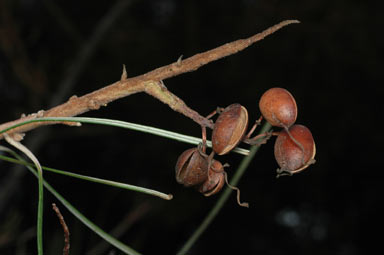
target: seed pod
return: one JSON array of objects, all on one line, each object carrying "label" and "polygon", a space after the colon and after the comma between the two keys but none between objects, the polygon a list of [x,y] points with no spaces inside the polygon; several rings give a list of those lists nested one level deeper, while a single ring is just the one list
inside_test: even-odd
[{"label": "seed pod", "polygon": [[210,196],[215,194],[221,190],[225,182],[224,170],[223,165],[218,161],[213,159],[212,164],[210,169],[208,172],[208,177],[206,181],[198,188],[198,191],[204,195],[205,196]]},{"label": "seed pod", "polygon": [[178,183],[182,184],[187,187],[194,186],[203,183],[207,179],[208,175],[208,161],[202,156],[197,148],[192,148],[183,152],[179,157],[177,161],[175,169],[176,173],[176,179]]},{"label": "seed pod", "polygon": [[259,102],[259,108],[263,116],[272,126],[283,127],[288,128],[295,123],[297,116],[297,107],[296,102],[293,96],[285,89],[276,87],[268,90],[263,94]]},{"label": "seed pod", "polygon": [[222,155],[227,153],[237,146],[243,137],[247,128],[248,124],[248,114],[246,108],[238,104],[232,104],[225,108],[224,111],[220,114],[215,123],[212,134],[212,143],[213,149],[217,154]]},{"label": "seed pod", "polygon": [[[309,129],[302,125],[296,125],[291,126],[288,131],[284,129],[279,134],[275,142],[274,151],[275,157],[278,164],[281,168],[278,171],[279,174],[284,172],[290,174],[298,173],[306,168],[311,164],[314,163],[314,157],[316,153],[316,149],[314,140],[312,135]],[[298,147],[298,143],[302,145],[302,148]],[[296,141],[296,142],[292,140],[292,136]]]}]

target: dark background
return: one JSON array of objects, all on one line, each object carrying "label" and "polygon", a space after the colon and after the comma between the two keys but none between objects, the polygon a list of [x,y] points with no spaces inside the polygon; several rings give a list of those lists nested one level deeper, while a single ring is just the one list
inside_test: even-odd
[{"label": "dark background", "polygon": [[[310,128],[317,144],[317,163],[304,172],[292,177],[275,178],[276,163],[273,156],[273,140],[262,148],[239,183],[243,200],[250,203],[249,210],[239,207],[233,194],[216,219],[188,254],[369,254],[380,247],[380,232],[383,177],[382,169],[383,135],[381,123],[383,112],[383,69],[382,9],[373,1],[338,0],[286,1],[271,0],[211,1],[73,1],[1,0],[0,8],[0,123],[16,119],[23,113],[32,113],[64,102],[72,95],[82,95],[119,80],[124,63],[131,78],[177,60],[180,55],[187,57],[237,39],[248,37],[286,19],[299,19],[302,23],[289,26],[237,54],[209,64],[194,72],[181,75],[164,81],[168,88],[201,114],[206,115],[218,106],[226,106],[237,101],[248,108],[251,123],[259,117],[258,101],[263,91],[275,86],[287,88],[296,98],[299,114],[297,122]],[[152,188],[174,195],[174,200],[166,201],[145,195],[48,173],[44,176],[58,191],[90,219],[107,231],[120,227],[125,228],[118,239],[145,254],[175,254],[197,227],[214,204],[218,196],[205,198],[192,189],[187,189],[176,183],[174,176],[174,165],[180,152],[192,146],[150,135],[111,127],[84,125],[80,128],[57,126],[29,131],[24,141],[44,165],[74,172]],[[27,170],[0,161],[0,254],[36,254],[37,181]],[[196,136],[201,134],[197,124],[146,94],[136,94],[112,103],[98,111],[83,114],[89,116],[116,119],[148,125]],[[58,203],[71,232],[71,254],[86,254],[103,241],[70,214],[51,194],[45,191],[44,242],[46,254],[62,254],[63,234],[57,218],[51,208],[51,203]],[[220,161],[230,163],[230,176],[243,157],[231,153]],[[112,246],[94,254],[120,254]],[[102,21],[113,22],[104,30],[99,27]]]}]

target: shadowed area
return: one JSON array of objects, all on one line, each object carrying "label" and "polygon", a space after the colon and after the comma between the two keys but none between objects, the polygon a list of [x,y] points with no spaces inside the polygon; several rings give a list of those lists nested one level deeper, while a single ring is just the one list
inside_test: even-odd
[{"label": "shadowed area", "polygon": [[[298,175],[275,178],[278,166],[273,155],[274,138],[263,145],[238,185],[241,190],[241,199],[250,205],[249,209],[238,207],[235,192],[208,229],[191,249],[189,254],[357,254],[368,254],[376,251],[380,243],[373,231],[382,221],[379,208],[382,200],[380,193],[383,177],[380,161],[384,139],[380,123],[384,111],[381,60],[383,40],[379,32],[381,9],[373,2],[341,1],[191,1],[162,0],[158,1],[20,1],[2,0],[0,7],[0,123],[17,119],[22,114],[36,112],[65,102],[73,95],[81,96],[120,79],[122,66],[126,64],[127,76],[133,77],[174,62],[183,54],[183,59],[238,39],[247,38],[285,19],[298,19],[301,23],[288,26],[241,52],[209,64],[196,71],[165,80],[164,85],[204,117],[217,108],[239,103],[247,108],[250,126],[261,116],[258,107],[260,96],[271,87],[285,87],[295,98],[298,109],[297,123],[308,126],[316,142],[316,163]],[[179,155],[192,146],[152,135],[106,126],[84,125],[80,127],[57,126],[44,127],[28,132],[23,142],[36,156],[42,165],[155,189],[175,196],[169,201],[129,191],[44,172],[44,178],[85,215],[106,231],[111,232],[121,241],[144,254],[175,254],[198,226],[219,196],[205,197],[192,188],[186,188],[176,182],[174,168]],[[0,160],[0,254],[36,254],[37,181],[25,168]],[[200,126],[144,92],[116,101],[82,116],[117,119],[156,127],[195,136],[201,136]],[[71,234],[70,254],[118,254],[115,248],[108,245],[71,215],[50,193],[45,192],[44,229],[44,249],[46,254],[60,254],[64,246],[63,230],[51,204],[56,202]],[[231,165],[226,170],[230,178],[243,156],[231,153],[214,158]],[[0,145],[8,146],[2,139]]]}]

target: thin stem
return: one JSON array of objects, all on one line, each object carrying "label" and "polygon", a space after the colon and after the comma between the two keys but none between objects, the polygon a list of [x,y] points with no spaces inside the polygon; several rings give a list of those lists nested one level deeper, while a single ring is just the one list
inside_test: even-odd
[{"label": "thin stem", "polygon": [[7,142],[22,152],[30,159],[31,159],[34,164],[37,170],[38,182],[38,202],[37,225],[37,247],[38,253],[39,255],[43,255],[43,233],[42,235],[43,227],[43,176],[43,172],[40,164],[38,160],[35,156],[29,149],[19,142],[15,140],[7,134],[5,132],[4,136]]},{"label": "thin stem", "polygon": [[[198,239],[204,232],[219,212],[224,205],[232,191],[228,186],[222,193],[214,206],[211,210],[207,215],[201,224],[190,237],[177,254],[182,255],[186,254]],[[249,155],[244,158],[235,173],[230,182],[231,185],[236,186],[239,181],[250,163],[259,149],[261,145],[256,145],[251,148]],[[260,133],[264,133],[270,130],[271,126],[269,123],[265,123],[260,132]]]},{"label": "thin stem", "polygon": [[229,188],[231,188],[231,189],[236,191],[237,193],[237,201],[240,206],[244,207],[249,208],[249,204],[246,202],[241,202],[240,197],[240,189],[236,187],[231,185],[230,183],[229,185],[227,173],[224,170],[224,173],[225,181]]},{"label": "thin stem", "polygon": [[206,154],[207,135],[206,128],[205,126],[201,126],[202,132],[202,141],[201,152],[204,154]]},{"label": "thin stem", "polygon": [[288,127],[284,126],[284,128],[287,133],[292,141],[299,147],[302,152],[302,164],[304,167],[305,163],[305,151],[303,145],[298,141],[294,138],[290,132]]},{"label": "thin stem", "polygon": [[[127,254],[137,255],[141,254],[127,246],[118,240],[111,236],[87,218],[82,214],[63,197],[51,186],[48,182],[44,181],[44,185],[46,189],[52,193],[66,208],[85,225],[109,243],[122,251]],[[36,173],[32,168],[28,169],[35,175],[37,174]]]},{"label": "thin stem", "polygon": [[250,137],[253,133],[257,127],[258,126],[260,125],[263,118],[263,116],[261,115],[258,120],[256,120],[254,125],[252,127],[248,133],[244,138],[243,140],[247,139],[251,138]]},{"label": "thin stem", "polygon": [[[173,198],[172,194],[167,194],[151,189],[149,189],[138,186],[108,180],[87,176],[73,173],[56,169],[43,166],[42,167],[43,170],[52,172],[58,174],[64,175],[80,179],[93,182],[102,184],[116,187],[143,193],[146,194],[156,196],[166,200],[170,200]],[[19,160],[2,155],[0,155],[0,159],[10,162],[33,167],[33,164],[20,160]]]},{"label": "thin stem", "polygon": [[272,137],[270,136],[275,136],[279,135],[279,132],[274,132],[270,131],[263,133],[259,134],[254,137],[250,138],[245,138],[241,141],[247,144],[254,145],[259,145],[264,144]]},{"label": "thin stem", "polygon": [[59,219],[59,221],[62,226],[64,234],[64,242],[63,255],[69,255],[70,243],[70,234],[69,229],[64,219],[64,218],[59,209],[54,202],[53,204],[52,202],[52,208],[55,212],[57,216]]},{"label": "thin stem", "polygon": [[[43,184],[45,188],[55,196],[69,211],[85,225],[91,230],[102,238],[106,241],[126,254],[135,255],[140,255],[140,253],[131,248],[107,233],[87,218],[81,213],[62,196],[47,182],[43,179]],[[11,153],[13,156],[19,160],[23,160],[18,154],[11,150],[5,147],[1,146],[0,147],[1,150]],[[38,178],[38,174],[31,165],[26,168],[34,175]]]},{"label": "thin stem", "polygon": [[[106,125],[129,129],[142,132],[151,134],[187,143],[197,145],[202,142],[201,138],[194,137],[170,131],[149,126],[142,125],[123,121],[107,119],[99,118],[77,117],[42,117],[28,120],[15,124],[0,131],[0,135],[3,133],[15,128],[35,122],[49,122],[64,123],[68,124],[68,122],[81,123],[97,124]],[[232,151],[244,155],[248,155],[249,150],[237,147]],[[205,144],[209,147],[213,147],[211,141],[207,140]]]}]

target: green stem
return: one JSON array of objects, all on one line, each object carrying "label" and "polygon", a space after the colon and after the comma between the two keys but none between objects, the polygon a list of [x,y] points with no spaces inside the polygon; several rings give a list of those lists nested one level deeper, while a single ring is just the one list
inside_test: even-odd
[{"label": "green stem", "polygon": [[[122,251],[126,254],[135,255],[139,255],[141,254],[118,240],[104,231],[87,218],[82,214],[63,197],[47,182],[43,179],[43,184],[47,190],[51,192],[68,210],[84,224],[94,232],[106,241],[117,248]],[[11,153],[14,157],[23,162],[23,159],[16,153],[14,151],[0,145],[1,150]],[[39,179],[39,175],[32,166],[27,165],[28,170],[32,173]]]},{"label": "green stem", "polygon": [[[89,176],[82,175],[65,171],[60,170],[43,166],[42,167],[43,170],[53,172],[59,174],[76,178],[84,180],[102,184],[116,187],[134,191],[151,195],[159,197],[166,200],[170,200],[173,198],[172,194],[167,194],[154,190],[124,183],[107,180]],[[34,165],[31,163],[2,155],[0,155],[0,159],[13,163],[20,164],[25,166],[29,166],[33,167]]]},{"label": "green stem", "polygon": [[43,184],[43,180],[44,182],[42,170],[38,168],[38,188],[39,192],[38,199],[38,204],[37,233],[38,255],[43,255],[43,189],[44,191]]},{"label": "green stem", "polygon": [[[43,118],[38,118],[29,120],[19,123],[2,130],[0,130],[0,134],[4,133],[15,128],[35,122],[68,122],[96,124],[113,126],[138,131],[155,135],[178,141],[197,145],[202,142],[201,138],[194,137],[170,131],[149,126],[132,123],[123,121],[108,119],[99,118],[79,117],[45,117]],[[237,147],[232,151],[244,155],[248,155],[249,151],[245,149]],[[211,141],[207,141],[207,146],[212,147]]]},{"label": "green stem", "polygon": [[[68,210],[84,224],[94,232],[112,245],[119,249],[127,254],[137,255],[141,254],[127,246],[113,237],[111,236],[96,225],[91,221],[88,219],[73,206],[53,188],[48,182],[44,181],[44,184],[45,188],[53,194]],[[36,176],[37,176],[36,172],[30,168],[29,170]]]},{"label": "green stem", "polygon": [[[208,214],[200,225],[194,232],[180,250],[177,254],[182,255],[186,254],[198,239],[204,232],[222,208],[225,203],[228,199],[232,191],[228,186],[221,194],[219,198],[214,206]],[[250,163],[259,149],[261,145],[256,145],[251,148],[249,155],[244,158],[235,173],[230,182],[231,185],[236,186]],[[271,126],[267,122],[261,129],[260,133],[264,133],[270,130]]]},{"label": "green stem", "polygon": [[[4,136],[6,141],[17,149],[19,150],[27,156],[34,164],[30,164],[33,165],[37,169],[38,185],[38,200],[37,223],[37,245],[38,255],[43,255],[43,199],[43,194],[44,190],[43,185],[43,172],[40,164],[38,160],[34,154],[26,147],[18,141],[14,139],[6,134]],[[8,151],[10,151],[15,155],[13,151],[9,149]]]}]

